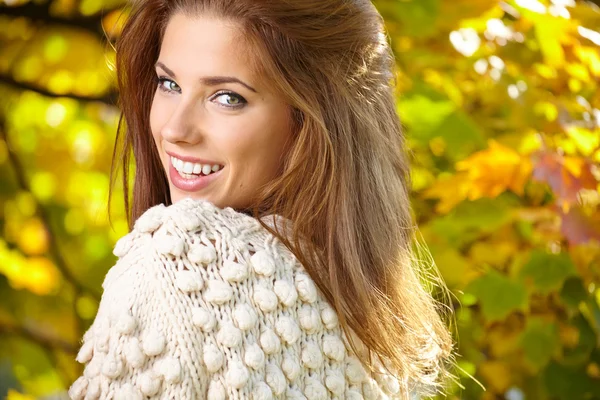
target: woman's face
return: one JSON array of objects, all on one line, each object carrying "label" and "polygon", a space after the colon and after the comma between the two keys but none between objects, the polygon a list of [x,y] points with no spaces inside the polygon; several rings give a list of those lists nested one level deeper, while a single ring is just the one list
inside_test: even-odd
[{"label": "woman's face", "polygon": [[282,99],[271,92],[263,80],[253,72],[246,54],[253,53],[240,46],[240,26],[225,20],[206,17],[192,18],[176,13],[167,25],[155,69],[158,81],[150,113],[150,128],[168,178],[172,204],[186,197],[208,200],[219,207],[246,208],[255,197],[259,188],[277,176],[291,138],[291,118],[290,107]]}]

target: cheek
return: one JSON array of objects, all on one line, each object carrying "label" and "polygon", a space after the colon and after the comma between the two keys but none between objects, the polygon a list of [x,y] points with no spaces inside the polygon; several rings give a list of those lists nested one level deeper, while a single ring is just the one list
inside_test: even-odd
[{"label": "cheek", "polygon": [[276,175],[278,171],[285,152],[285,144],[289,135],[284,124],[277,124],[270,123],[259,126],[253,126],[250,131],[247,126],[242,132],[246,133],[236,140],[230,142],[231,149],[236,155],[236,160],[241,171],[245,175],[252,175],[254,179],[265,180],[271,179]]}]

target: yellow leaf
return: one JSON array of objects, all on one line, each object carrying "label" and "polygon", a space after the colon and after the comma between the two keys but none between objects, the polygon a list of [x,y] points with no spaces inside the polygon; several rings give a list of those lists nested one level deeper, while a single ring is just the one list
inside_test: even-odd
[{"label": "yellow leaf", "polygon": [[496,393],[504,393],[509,388],[512,383],[512,377],[510,372],[511,368],[508,364],[498,361],[484,361],[479,367],[479,371],[489,385],[489,388]]},{"label": "yellow leaf", "polygon": [[6,276],[11,286],[17,289],[26,289],[38,295],[45,295],[56,292],[59,286],[61,277],[60,273],[54,264],[48,259],[44,257],[34,257],[28,258],[24,257],[22,253],[14,249],[9,249],[6,243],[0,239],[0,272]]},{"label": "yellow leaf", "polygon": [[563,41],[566,34],[565,32],[567,28],[568,20],[566,23],[557,18],[544,18],[535,24],[535,32],[540,49],[544,57],[545,62],[549,65],[555,67],[561,67],[565,61],[565,56],[561,41]]},{"label": "yellow leaf", "polygon": [[429,146],[431,151],[434,155],[439,157],[440,156],[445,152],[447,146],[446,142],[443,137],[439,136],[436,136],[429,141]]},{"label": "yellow leaf", "polygon": [[521,332],[513,326],[503,324],[499,324],[491,327],[487,332],[486,335],[487,342],[490,350],[490,354],[495,358],[501,358],[510,355],[517,348]]},{"label": "yellow leaf", "polygon": [[528,157],[524,157],[511,148],[501,145],[494,140],[490,140],[488,149],[473,154],[464,160],[456,162],[456,168],[459,173],[450,178],[439,180],[423,193],[425,198],[438,198],[442,201],[436,206],[436,211],[443,214],[448,212],[459,203],[466,199],[473,201],[484,197],[493,198],[507,190],[512,190],[515,194],[523,195],[524,187],[531,174],[533,167]]},{"label": "yellow leaf", "polygon": [[582,85],[580,81],[574,78],[570,78],[568,81],[568,85],[571,92],[573,93],[577,93],[581,91],[582,87]]},{"label": "yellow leaf", "polygon": [[430,169],[422,167],[415,166],[410,170],[412,189],[414,191],[420,191],[424,189],[430,185],[435,178]]},{"label": "yellow leaf", "polygon": [[[488,6],[492,6],[488,11],[482,12],[477,13],[475,18],[461,19],[459,27],[462,28],[471,28],[482,32],[487,29],[487,22],[491,19],[499,19],[504,16],[504,12],[501,7],[493,2],[487,2]],[[442,2],[441,5],[451,9],[453,5],[453,3]],[[481,0],[479,3],[483,3]]]},{"label": "yellow leaf", "polygon": [[127,10],[118,9],[109,13],[104,17],[102,21],[102,25],[105,30],[110,37],[116,37],[120,35],[123,27],[126,20],[126,15],[123,15]]},{"label": "yellow leaf", "polygon": [[541,101],[535,103],[533,110],[535,114],[542,115],[550,122],[555,121],[558,116],[558,110],[555,104],[547,101]]},{"label": "yellow leaf", "polygon": [[574,326],[560,322],[559,327],[559,337],[561,342],[565,347],[570,348],[574,348],[579,344],[580,333],[578,328]]},{"label": "yellow leaf", "polygon": [[30,192],[26,191],[20,191],[15,197],[16,204],[22,216],[26,217],[30,217],[34,215],[37,209],[37,205],[35,199]]},{"label": "yellow leaf", "polygon": [[600,56],[597,49],[595,48],[580,46],[575,46],[575,53],[582,62],[587,65],[591,73],[596,76],[600,76]]},{"label": "yellow leaf", "polygon": [[517,251],[516,245],[514,241],[506,240],[501,241],[496,241],[490,242],[482,241],[474,243],[469,250],[469,257],[473,260],[474,264],[480,265],[483,264],[487,264],[502,268]]},{"label": "yellow leaf", "polygon": [[598,364],[594,362],[589,363],[586,368],[586,373],[591,377],[594,379],[599,379],[600,377],[600,368]]},{"label": "yellow leaf", "polygon": [[587,166],[586,161],[578,157],[565,156],[562,160],[564,165],[565,169],[569,172],[575,177],[581,177],[583,168]]},{"label": "yellow leaf", "polygon": [[47,295],[55,292],[58,288],[60,281],[60,275],[57,269],[49,259],[42,257],[34,257],[27,260],[27,276],[18,277],[23,280],[22,284],[32,292],[38,295]]},{"label": "yellow leaf", "polygon": [[9,389],[7,395],[6,400],[35,400],[35,397],[29,395],[23,394],[20,393],[12,389]]},{"label": "yellow leaf", "polygon": [[441,200],[436,206],[436,212],[443,214],[447,213],[466,198],[468,191],[467,182],[463,173],[452,177],[443,179],[438,181],[425,191],[423,193],[424,198],[437,198]]},{"label": "yellow leaf", "polygon": [[571,139],[575,142],[575,144],[582,155],[587,156],[591,155],[598,148],[600,144],[600,131],[593,132],[587,129],[580,127],[573,126],[568,128],[566,132]]},{"label": "yellow leaf", "polygon": [[590,77],[587,69],[584,65],[576,63],[570,63],[566,64],[565,69],[572,77],[577,79],[581,81],[588,82],[590,81]]},{"label": "yellow leaf", "polygon": [[528,155],[533,153],[541,148],[542,142],[539,135],[534,129],[523,134],[521,142],[518,147],[518,152],[524,155]]},{"label": "yellow leaf", "polygon": [[557,78],[558,74],[556,69],[552,66],[541,63],[535,63],[534,66],[535,71],[542,77],[546,79],[553,79]]},{"label": "yellow leaf", "polygon": [[432,254],[446,284],[451,288],[464,288],[466,284],[477,277],[478,273],[469,264],[468,260],[463,257],[459,252],[452,248],[448,247],[444,247]]},{"label": "yellow leaf", "polygon": [[47,231],[43,223],[37,218],[31,218],[24,223],[19,234],[17,243],[20,249],[27,255],[40,255],[45,253],[48,251],[49,239]]},{"label": "yellow leaf", "polygon": [[483,197],[487,197],[494,198],[504,191],[509,189],[519,195],[523,194],[524,186],[532,171],[532,166],[528,158],[522,156],[511,148],[504,146],[493,140],[490,140],[488,149],[475,153],[464,160],[460,161],[456,164],[456,169],[460,171],[467,171],[469,180],[469,199],[474,200]]}]

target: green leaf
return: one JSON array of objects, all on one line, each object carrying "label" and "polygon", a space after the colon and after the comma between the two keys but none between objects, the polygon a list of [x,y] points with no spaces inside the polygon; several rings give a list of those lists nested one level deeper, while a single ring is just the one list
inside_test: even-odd
[{"label": "green leaf", "polygon": [[563,364],[574,365],[586,365],[589,361],[590,355],[596,346],[596,334],[586,318],[579,314],[568,323],[577,328],[579,332],[579,340],[577,346],[573,348],[565,348],[563,352]]},{"label": "green leaf", "polygon": [[567,277],[576,274],[575,268],[569,255],[565,253],[553,254],[540,250],[534,250],[529,260],[521,270],[519,274],[520,278],[526,282],[531,282],[537,290],[542,293],[546,293],[559,289]]},{"label": "green leaf", "polygon": [[[436,131],[437,129],[448,116],[454,112],[456,106],[449,99],[435,99],[422,93],[416,93],[413,95],[405,98],[398,103],[398,113],[403,124],[409,129],[412,138],[422,143],[427,143],[433,136],[432,132]],[[427,110],[426,114],[422,110]]]},{"label": "green leaf", "polygon": [[448,115],[436,129],[432,133],[432,137],[441,136],[446,144],[446,155],[451,161],[456,162],[465,158],[475,151],[486,147],[486,143],[482,134],[479,128],[472,120],[469,116],[462,112],[458,111]]},{"label": "green leaf", "polygon": [[583,283],[581,279],[577,277],[569,277],[564,283],[562,288],[560,292],[560,297],[563,302],[570,308],[574,310],[577,309],[580,303],[588,298],[587,292],[583,285]]},{"label": "green leaf", "polygon": [[557,324],[553,323],[549,323],[539,318],[532,318],[527,321],[527,326],[521,337],[521,344],[526,357],[536,368],[542,368],[550,361],[552,356],[560,346],[560,341]]},{"label": "green leaf", "polygon": [[403,123],[408,129],[411,139],[422,145],[427,146],[432,139],[438,137],[442,138],[446,147],[446,156],[453,162],[459,161],[473,152],[486,146],[486,142],[479,128],[468,115],[456,109],[456,105],[444,94],[440,93],[421,82],[417,82],[414,89],[405,95],[398,104],[398,113]]},{"label": "green leaf", "polygon": [[470,293],[479,299],[482,312],[486,319],[491,321],[503,319],[516,309],[525,309],[527,302],[527,294],[524,285],[520,282],[514,282],[507,277],[494,270],[490,270],[487,274],[474,280],[466,287],[465,292]]},{"label": "green leaf", "polygon": [[400,21],[403,33],[410,36],[417,37],[425,37],[433,35],[437,32],[436,22],[438,18],[440,5],[440,0],[414,0],[402,2],[398,1],[389,4],[393,4],[395,17]]},{"label": "green leaf", "polygon": [[592,399],[600,396],[600,386],[597,381],[589,377],[586,372],[585,367],[574,368],[561,365],[552,361],[546,369],[544,373],[544,381],[548,391],[552,396],[553,399],[568,400]]},{"label": "green leaf", "polygon": [[50,354],[41,346],[37,344],[19,337],[15,337],[7,340],[6,346],[3,350],[8,350],[8,354],[13,363],[13,369],[15,376],[19,381],[23,388],[24,392],[37,397],[46,394],[56,392],[63,389],[63,383],[60,376],[51,361]]},{"label": "green leaf", "polygon": [[484,234],[493,232],[511,221],[510,210],[512,199],[508,194],[503,194],[494,199],[484,198],[473,201],[461,203],[447,215],[436,219],[430,223],[435,234],[445,238],[451,246],[459,248]]}]

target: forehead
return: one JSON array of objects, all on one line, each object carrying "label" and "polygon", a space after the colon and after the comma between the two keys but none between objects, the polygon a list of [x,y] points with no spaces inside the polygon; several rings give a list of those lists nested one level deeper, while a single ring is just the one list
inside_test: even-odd
[{"label": "forehead", "polygon": [[166,27],[162,41],[159,59],[174,69],[182,71],[187,75],[211,74],[226,75],[231,74],[255,80],[259,78],[257,68],[259,60],[244,37],[243,25],[236,21],[209,16],[187,16],[181,13],[177,13],[171,17]]}]

